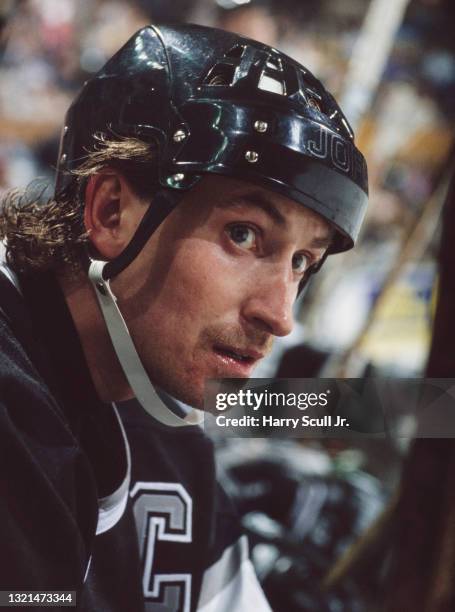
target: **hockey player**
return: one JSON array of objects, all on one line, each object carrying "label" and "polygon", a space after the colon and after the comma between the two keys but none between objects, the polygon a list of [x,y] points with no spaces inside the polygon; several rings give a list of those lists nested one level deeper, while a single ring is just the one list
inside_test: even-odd
[{"label": "hockey player", "polygon": [[9,193],[2,202],[0,233],[6,245],[6,262],[0,275],[0,443],[2,552],[5,563],[0,574],[0,590],[76,590],[80,609],[101,611],[122,610],[234,611],[269,609],[257,583],[229,503],[216,485],[211,445],[199,425],[206,378],[249,377],[255,365],[268,353],[274,337],[288,334],[292,327],[292,303],[309,276],[320,268],[326,256],[353,247],[367,204],[366,165],[354,144],[352,131],[334,99],[304,67],[270,47],[218,30],[182,24],[174,27],[146,27],[135,35],[82,90],[68,112],[62,134],[54,199],[38,204],[30,194]]}]

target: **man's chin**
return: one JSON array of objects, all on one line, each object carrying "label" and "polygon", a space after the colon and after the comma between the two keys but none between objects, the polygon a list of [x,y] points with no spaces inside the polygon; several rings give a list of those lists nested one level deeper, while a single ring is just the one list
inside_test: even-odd
[{"label": "man's chin", "polygon": [[[193,379],[184,381],[184,379],[178,381],[166,379],[159,382],[155,379],[152,383],[174,399],[190,407],[211,412],[210,406],[207,406],[205,401],[207,389],[207,385],[210,380],[217,379],[225,379],[228,377],[212,375],[207,377],[206,379],[202,377],[198,380]],[[237,381],[242,378],[244,385],[247,385],[250,378],[248,377],[237,377]]]},{"label": "man's chin", "polygon": [[181,385],[163,384],[158,387],[174,399],[192,408],[196,408],[200,410],[204,410],[204,402],[205,390],[203,386],[202,389],[195,389],[194,386],[190,387],[187,386],[183,389]]}]

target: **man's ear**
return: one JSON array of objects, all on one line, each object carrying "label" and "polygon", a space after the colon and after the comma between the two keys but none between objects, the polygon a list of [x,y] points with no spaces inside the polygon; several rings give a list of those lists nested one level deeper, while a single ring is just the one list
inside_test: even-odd
[{"label": "man's ear", "polygon": [[130,241],[145,211],[144,207],[138,197],[134,194],[125,178],[113,170],[107,170],[89,178],[86,189],[85,196],[84,221],[85,227],[89,234],[89,239],[102,258],[108,260],[113,259],[121,253]]}]

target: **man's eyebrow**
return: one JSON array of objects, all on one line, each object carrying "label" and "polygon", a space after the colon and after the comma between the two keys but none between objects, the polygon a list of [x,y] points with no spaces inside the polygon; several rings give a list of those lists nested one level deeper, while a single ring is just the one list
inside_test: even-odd
[{"label": "man's eyebrow", "polygon": [[253,206],[261,209],[273,220],[280,225],[284,226],[287,224],[287,220],[269,199],[260,191],[251,191],[234,198],[232,201],[226,202],[225,206],[227,207],[242,204]]},{"label": "man's eyebrow", "polygon": [[311,245],[312,248],[328,248],[332,242],[333,240],[334,234],[334,230],[330,229],[327,234],[324,235],[319,237],[316,237],[312,240]]}]

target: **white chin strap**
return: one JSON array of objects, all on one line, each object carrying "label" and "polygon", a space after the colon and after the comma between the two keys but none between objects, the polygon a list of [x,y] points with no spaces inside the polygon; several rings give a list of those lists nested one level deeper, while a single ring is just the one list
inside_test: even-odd
[{"label": "white chin strap", "polygon": [[103,279],[103,269],[107,262],[92,260],[89,270],[89,277],[94,289],[114,348],[127,380],[137,399],[144,409],[154,418],[164,425],[172,427],[195,425],[202,423],[203,419],[203,413],[195,409],[191,410],[185,418],[181,418],[171,411],[160,398],[150,380],[141,362],[123,317],[117,305],[117,300],[110,287],[110,282]]}]

